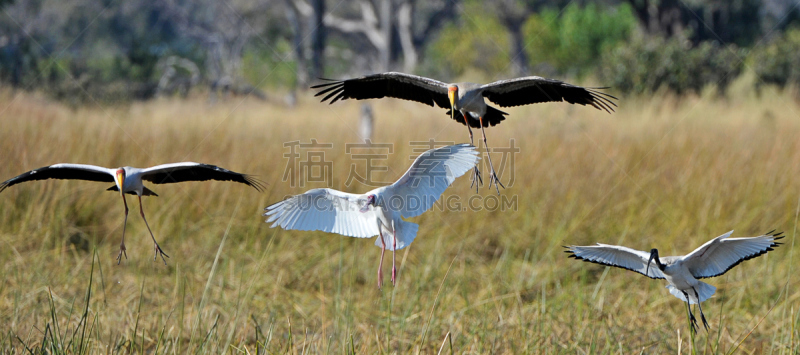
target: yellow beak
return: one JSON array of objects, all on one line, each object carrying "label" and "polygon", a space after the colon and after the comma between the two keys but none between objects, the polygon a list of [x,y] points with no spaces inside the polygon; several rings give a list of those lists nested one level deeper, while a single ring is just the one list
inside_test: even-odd
[{"label": "yellow beak", "polygon": [[454,106],[455,96],[455,91],[448,91],[448,97],[451,104],[451,118],[454,118],[455,116],[455,110]]},{"label": "yellow beak", "polygon": [[121,195],[124,194],[123,190],[124,178],[125,180],[124,174],[120,172],[116,174],[116,181],[117,187],[118,187],[121,194]]}]

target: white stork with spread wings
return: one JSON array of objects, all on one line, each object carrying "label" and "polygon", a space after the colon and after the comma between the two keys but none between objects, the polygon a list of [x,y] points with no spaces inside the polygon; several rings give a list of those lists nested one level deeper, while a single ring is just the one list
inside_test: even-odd
[{"label": "white stork with spread wings", "polygon": [[382,248],[378,272],[378,287],[382,286],[382,268],[384,253],[387,248],[393,251],[392,270],[392,283],[396,281],[396,272],[394,252],[409,245],[417,235],[418,224],[404,221],[401,217],[408,218],[418,216],[428,210],[454,180],[474,167],[479,159],[474,146],[467,144],[461,144],[429,150],[417,157],[408,170],[398,181],[390,185],[378,188],[363,194],[353,194],[326,188],[313,189],[301,194],[290,197],[265,208],[266,223],[272,223],[271,227],[279,226],[287,230],[320,231],[339,234],[352,237],[367,238],[377,235],[376,245]]},{"label": "white stork with spread wings", "polygon": [[[533,76],[498,81],[484,85],[473,83],[445,83],[434,79],[397,72],[387,72],[339,81],[324,79],[332,82],[312,86],[311,89],[321,89],[315,96],[325,95],[321,101],[330,100],[331,104],[339,100],[354,99],[360,100],[388,97],[414,101],[447,109],[451,118],[466,125],[469,131],[470,141],[474,145],[472,127],[481,129],[491,171],[489,187],[494,181],[498,194],[501,184],[493,168],[486,140],[484,127],[496,125],[505,119],[506,113],[487,105],[484,98],[502,107],[508,107],[548,102],[566,102],[572,104],[587,105],[610,113],[614,111],[616,97],[597,90],[606,88],[587,88],[573,85],[557,80]],[[480,173],[476,165],[473,184],[480,180]]]},{"label": "white stork with spread wings", "polygon": [[[715,293],[716,288],[698,279],[720,276],[741,262],[764,254],[781,244],[775,241],[783,238],[782,232],[777,233],[773,230],[761,236],[746,238],[729,238],[733,230],[711,240],[687,255],[660,257],[657,249],[651,249],[650,253],[616,245],[599,244],[591,246],[568,246],[565,252],[570,253],[569,257],[590,262],[627,269],[654,279],[666,279],[668,283],[667,287],[670,293],[688,304],[688,313],[692,332],[697,326],[697,322],[691,310],[691,304],[697,304],[704,326],[708,331],[708,325],[700,304]],[[656,267],[649,267],[654,260]]]},{"label": "white stork with spread wings", "polygon": [[115,183],[108,191],[120,191],[125,207],[125,217],[119,255],[117,259],[119,264],[123,255],[127,256],[124,240],[128,211],[125,193],[137,195],[140,205],[140,213],[154,242],[155,253],[154,260],[159,254],[166,265],[165,254],[156,241],[143,212],[141,196],[158,196],[142,184],[144,180],[156,184],[164,184],[191,181],[201,181],[214,180],[239,182],[254,187],[260,192],[263,188],[263,184],[251,176],[230,171],[216,166],[191,162],[181,162],[179,163],[165,164],[143,169],[126,166],[115,169],[83,164],[56,164],[29,171],[6,181],[0,184],[0,192],[11,186],[28,181],[52,179],[71,179]]}]

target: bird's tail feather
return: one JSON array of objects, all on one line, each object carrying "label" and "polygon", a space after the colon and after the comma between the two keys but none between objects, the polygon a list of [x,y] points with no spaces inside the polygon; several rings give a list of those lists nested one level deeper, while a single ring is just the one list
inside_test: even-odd
[{"label": "bird's tail feather", "polygon": [[[399,223],[395,224],[397,240],[396,246],[396,250],[402,249],[409,245],[415,238],[417,234],[419,226],[415,223],[400,220]],[[386,249],[390,251],[394,249],[392,234],[387,231],[384,231],[384,240],[386,244]],[[383,247],[380,237],[376,239],[375,245],[379,247]]]},{"label": "bird's tail feather", "polygon": [[[698,302],[697,298],[694,293],[695,289],[699,297],[699,302],[703,302],[709,298],[715,293],[716,289],[714,286],[708,284],[703,282],[699,282],[698,284],[694,286],[694,290],[688,289],[684,291],[689,295],[690,304],[697,304]],[[687,301],[682,291],[671,285],[666,286],[671,294],[685,302]]]},{"label": "bird's tail feather", "polygon": [[[143,187],[143,196],[159,196],[151,190],[150,191],[147,187]],[[105,191],[119,191],[119,188],[115,185],[110,187]],[[136,192],[132,191],[128,191],[127,194],[136,195]]]}]

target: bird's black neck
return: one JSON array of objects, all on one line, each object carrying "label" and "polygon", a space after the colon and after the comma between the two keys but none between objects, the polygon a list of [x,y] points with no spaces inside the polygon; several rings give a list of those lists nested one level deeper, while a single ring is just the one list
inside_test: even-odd
[{"label": "bird's black neck", "polygon": [[659,255],[657,249],[653,248],[654,249],[651,249],[650,259],[649,259],[646,271],[646,273],[649,273],[649,267],[651,262],[654,261],[659,270],[664,271],[665,267],[660,261]]}]

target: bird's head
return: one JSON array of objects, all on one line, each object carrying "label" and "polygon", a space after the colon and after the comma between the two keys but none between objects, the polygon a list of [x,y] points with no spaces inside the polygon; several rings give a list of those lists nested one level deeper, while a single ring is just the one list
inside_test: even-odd
[{"label": "bird's head", "polygon": [[115,175],[115,182],[117,185],[121,194],[123,194],[123,186],[126,175],[126,171],[122,168],[120,168],[116,170]]},{"label": "bird's head", "polygon": [[454,104],[457,96],[458,94],[458,87],[455,85],[452,85],[448,86],[448,96],[451,106],[451,112],[453,112],[454,108]]},{"label": "bird's head", "polygon": [[656,264],[659,269],[663,271],[663,267],[659,259],[658,253],[658,249],[652,248],[654,249],[651,249],[650,257],[647,265],[645,275],[649,277],[649,268],[652,261],[655,260]]},{"label": "bird's head", "polygon": [[365,204],[360,210],[360,212],[364,213],[368,211],[369,211],[369,207],[372,205],[375,205],[376,200],[376,196],[373,194],[372,194],[368,196]]}]

